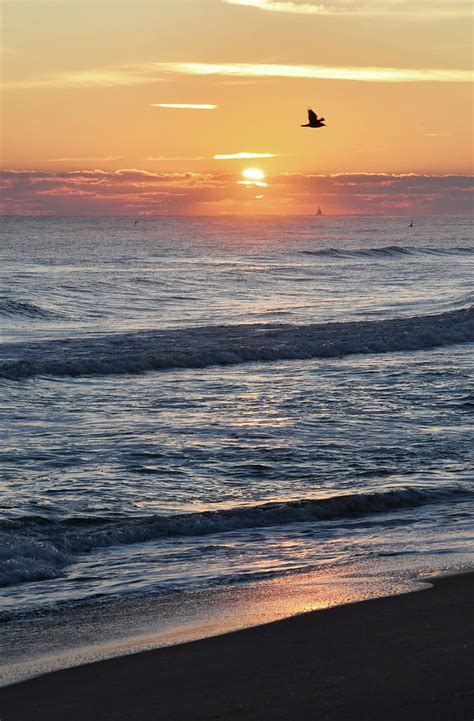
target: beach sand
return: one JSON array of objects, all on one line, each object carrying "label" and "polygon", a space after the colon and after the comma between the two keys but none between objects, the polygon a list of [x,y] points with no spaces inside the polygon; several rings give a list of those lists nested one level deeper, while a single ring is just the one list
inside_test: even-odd
[{"label": "beach sand", "polygon": [[0,721],[136,721],[260,720],[383,721],[471,721],[474,717],[474,573],[436,579],[432,588],[418,592],[336,607],[220,636],[68,669],[0,689]]}]

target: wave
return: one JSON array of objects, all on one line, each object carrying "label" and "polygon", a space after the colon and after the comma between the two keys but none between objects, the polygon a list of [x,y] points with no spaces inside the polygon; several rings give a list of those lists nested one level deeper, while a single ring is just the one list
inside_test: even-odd
[{"label": "wave", "polygon": [[314,256],[341,258],[364,258],[368,257],[395,258],[400,256],[413,255],[437,255],[442,256],[465,255],[474,255],[474,247],[449,247],[413,246],[402,246],[392,245],[367,248],[353,248],[355,249],[331,247],[326,249],[306,250],[299,251],[299,254]]},{"label": "wave", "polygon": [[306,499],[279,503],[273,502],[253,506],[168,516],[158,515],[139,517],[106,518],[102,517],[80,518],[57,521],[42,517],[27,517],[0,521],[0,586],[53,578],[61,574],[65,566],[72,564],[77,556],[100,548],[140,543],[176,537],[208,536],[222,533],[293,524],[334,520],[414,508],[432,503],[461,501],[471,499],[474,494],[463,488],[455,486],[444,488],[404,488],[379,492],[339,495],[317,499]]},{"label": "wave", "polygon": [[403,351],[425,350],[447,345],[474,341],[474,306],[433,315],[366,321],[335,322],[303,325],[275,323],[208,326],[45,341],[21,344],[17,343],[5,344],[0,349],[0,378],[18,380],[40,375],[77,377],[96,375],[131,374],[154,370],[163,370],[268,361],[342,357],[352,354],[376,354]]},{"label": "wave", "polygon": [[24,301],[18,301],[4,297],[0,299],[0,316],[7,317],[22,317],[32,319],[39,318],[43,319],[60,317],[59,314],[34,304]]}]

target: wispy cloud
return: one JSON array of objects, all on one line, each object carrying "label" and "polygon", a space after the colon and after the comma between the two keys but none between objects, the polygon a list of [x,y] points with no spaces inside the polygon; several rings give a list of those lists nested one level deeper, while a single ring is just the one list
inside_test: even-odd
[{"label": "wispy cloud", "polygon": [[213,110],[219,107],[215,104],[188,104],[182,103],[178,104],[166,103],[154,103],[150,106],[155,107],[173,109],[182,109],[205,110]]},{"label": "wispy cloud", "polygon": [[[154,62],[113,68],[92,69],[85,71],[69,71],[7,82],[2,87],[7,90],[26,89],[58,89],[67,88],[86,89],[134,86],[167,81],[171,74],[263,79],[270,78],[296,78],[380,82],[468,82],[473,80],[472,71],[463,69],[450,69],[404,68],[361,66],[340,67],[328,66],[249,63],[199,63],[177,62]],[[183,104],[152,104],[161,107],[215,109],[209,105]]]},{"label": "wispy cloud", "polygon": [[[238,152],[240,153],[228,154],[218,154],[213,156],[213,160],[224,160],[266,158],[273,158],[278,156],[276,154],[266,153]],[[149,156],[143,159],[145,160],[156,161],[199,161],[208,160],[211,158],[204,156]]]},{"label": "wispy cloud", "polygon": [[111,156],[109,157],[71,157],[51,158],[47,159],[41,162],[51,162],[55,163],[70,162],[78,163],[87,162],[106,162],[122,160],[123,156]]},{"label": "wispy cloud", "polygon": [[277,157],[276,154],[268,153],[241,152],[240,152],[232,154],[217,154],[212,157],[216,160],[223,160],[244,159],[267,158],[272,158]]},{"label": "wispy cloud", "polygon": [[75,88],[79,89],[132,86],[147,84],[164,80],[157,71],[156,63],[148,63],[101,68],[97,68],[81,71],[72,70],[2,83],[5,90],[27,89],[52,89]]},{"label": "wispy cloud", "polygon": [[[421,14],[437,17],[458,16],[463,17],[472,15],[472,5],[470,0],[308,0],[219,0],[224,4],[248,7],[271,12],[290,13],[305,15],[323,14],[332,15],[350,14],[367,15],[399,14],[414,17]],[[121,0],[80,0],[85,4],[113,4]],[[41,4],[45,0],[27,0],[29,4]],[[49,0],[60,4],[78,0]],[[160,3],[164,0],[140,0],[152,4]],[[174,4],[190,2],[188,0],[174,0]]]},{"label": "wispy cloud", "polygon": [[430,133],[425,133],[424,136],[427,137],[448,137],[452,136],[452,133],[439,133],[434,132]]},{"label": "wispy cloud", "polygon": [[145,160],[154,161],[200,161],[209,159],[204,156],[181,157],[179,156],[149,156],[145,158]]},{"label": "wispy cloud", "polygon": [[272,12],[289,13],[304,15],[310,15],[333,14],[335,10],[322,4],[315,4],[307,2],[302,3],[298,3],[285,0],[224,0],[225,4],[243,6],[255,8]]},{"label": "wispy cloud", "polygon": [[337,15],[359,15],[363,16],[372,15],[399,15],[414,19],[430,17],[469,17],[472,12],[471,3],[463,0],[331,0],[331,3],[307,0],[223,0],[224,4],[242,6],[275,13],[285,13],[299,15]]},{"label": "wispy cloud", "polygon": [[472,81],[472,74],[470,70],[456,69],[418,69],[383,67],[330,67],[326,66],[238,63],[178,63],[160,63],[156,66],[166,72],[197,75],[221,75],[228,76],[298,78],[357,81],[380,82],[464,82]]}]

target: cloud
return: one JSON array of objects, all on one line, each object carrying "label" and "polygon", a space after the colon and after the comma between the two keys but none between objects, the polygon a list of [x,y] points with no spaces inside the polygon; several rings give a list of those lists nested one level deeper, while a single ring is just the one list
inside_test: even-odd
[{"label": "cloud", "polygon": [[253,186],[260,187],[268,187],[268,183],[264,182],[265,181],[249,180],[239,180],[236,184],[249,187]]},{"label": "cloud", "polygon": [[424,136],[427,137],[451,137],[452,135],[452,133],[439,133],[434,132],[430,133],[425,133]]},{"label": "cloud", "polygon": [[[114,171],[101,169],[54,172],[31,170],[0,172],[2,212],[7,214],[124,215],[138,213],[182,214],[233,212],[251,212],[259,183],[246,184],[239,173],[154,172],[137,168],[125,168]],[[265,212],[297,214],[314,213],[315,202],[321,204],[325,213],[408,214],[413,215],[434,214],[471,214],[472,208],[473,178],[465,175],[425,175],[413,173],[337,173],[330,175],[291,173],[266,176]]]},{"label": "cloud", "polygon": [[[340,67],[326,66],[247,63],[200,63],[178,62],[152,62],[150,63],[106,68],[92,69],[85,71],[68,71],[7,82],[2,85],[4,90],[33,89],[97,89],[109,87],[122,87],[149,84],[168,80],[170,74],[179,74],[205,76],[220,76],[236,78],[299,78],[356,81],[389,82],[469,82],[473,80],[471,70],[437,68],[433,69],[419,68],[366,67],[362,66]],[[166,106],[177,107],[177,104],[166,104]],[[165,104],[155,104],[162,108]]]},{"label": "cloud", "polygon": [[166,72],[195,75],[214,75],[256,77],[266,78],[273,77],[360,81],[377,82],[468,82],[472,81],[472,74],[470,70],[456,69],[418,69],[383,67],[338,67],[302,65],[265,64],[243,63],[175,63],[158,63],[157,67]]},{"label": "cloud", "polygon": [[276,154],[266,153],[240,152],[232,154],[217,154],[212,157],[216,160],[223,160],[244,159],[267,158],[272,158],[277,157]]},{"label": "cloud", "polygon": [[28,170],[16,171],[7,170],[0,173],[0,187],[2,191],[2,212],[9,214],[104,214],[121,215],[134,212],[164,212],[179,213],[192,204],[194,199],[205,197],[209,199],[219,195],[219,189],[230,185],[231,181],[228,174],[212,175],[203,173],[183,172],[165,173],[133,168],[123,168],[112,171],[100,169],[90,170],[84,169],[62,172],[32,171]]},{"label": "cloud", "polygon": [[147,84],[164,80],[157,71],[156,63],[148,63],[102,68],[98,68],[81,71],[72,70],[7,82],[2,85],[5,90],[27,89],[59,89],[70,88],[83,89],[132,86]]},{"label": "cloud", "polygon": [[71,157],[53,158],[47,159],[41,162],[51,162],[55,163],[70,162],[78,163],[85,162],[105,162],[121,160],[124,156],[112,156],[108,157],[94,158],[81,157],[83,158]]},{"label": "cloud", "polygon": [[335,10],[322,4],[304,3],[298,3],[285,0],[223,0],[226,4],[250,7],[273,12],[289,13],[305,15],[310,15],[333,14]]},{"label": "cloud", "polygon": [[470,17],[472,10],[471,3],[464,0],[347,0],[331,0],[331,3],[306,0],[223,0],[224,4],[242,6],[274,13],[283,13],[299,15],[362,16],[398,15],[413,19],[432,17]]},{"label": "cloud", "polygon": [[179,156],[149,156],[144,159],[150,161],[200,161],[209,159],[204,156],[181,157]]},{"label": "cloud", "polygon": [[216,104],[186,104],[182,103],[180,104],[164,103],[153,103],[150,107],[155,107],[173,109],[182,109],[205,110],[212,110],[218,107]]},{"label": "cloud", "polygon": [[[470,0],[302,0],[220,0],[223,4],[247,7],[270,12],[281,13],[292,13],[302,15],[405,15],[412,18],[420,15],[431,17],[471,17],[472,7]],[[115,4],[119,2],[128,2],[133,6],[133,0],[80,0],[84,4]],[[46,0],[13,0],[17,3],[40,4]],[[49,0],[54,3],[78,2],[76,0]],[[164,0],[140,0],[145,3],[156,4]],[[172,0],[176,5],[180,2],[184,5],[188,4],[190,0]],[[196,4],[205,0],[194,0]]]},{"label": "cloud", "polygon": [[[273,158],[278,156],[276,154],[268,153],[239,152],[234,154],[218,154],[213,156],[213,160],[224,160],[266,158]],[[145,160],[152,161],[199,161],[208,160],[211,158],[204,156],[149,156],[143,159]]]}]

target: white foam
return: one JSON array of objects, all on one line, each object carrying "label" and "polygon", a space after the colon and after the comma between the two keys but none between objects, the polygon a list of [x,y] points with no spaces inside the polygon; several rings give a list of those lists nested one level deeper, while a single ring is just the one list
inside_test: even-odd
[{"label": "white foam", "polygon": [[166,516],[160,515],[139,517],[127,516],[118,519],[98,518],[78,518],[62,521],[56,521],[34,517],[2,522],[0,545],[0,586],[55,577],[79,555],[100,548],[140,543],[173,537],[211,536],[215,534],[299,523],[316,522],[362,516],[413,508],[436,502],[453,502],[473,496],[465,488],[456,486],[444,488],[403,488],[372,493],[349,494],[277,503],[273,502],[245,507]]},{"label": "white foam", "polygon": [[77,377],[95,375],[128,374],[177,368],[201,368],[214,365],[225,365],[259,361],[341,357],[351,354],[366,354],[424,350],[447,345],[474,341],[474,306],[439,314],[381,320],[323,323],[302,325],[290,324],[262,324],[216,325],[170,330],[141,332],[20,344],[5,344],[0,350],[0,378],[19,379],[40,375],[67,376]]}]

